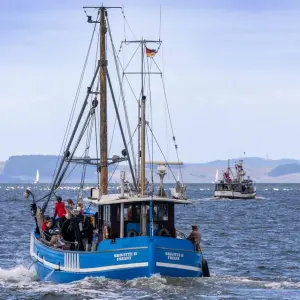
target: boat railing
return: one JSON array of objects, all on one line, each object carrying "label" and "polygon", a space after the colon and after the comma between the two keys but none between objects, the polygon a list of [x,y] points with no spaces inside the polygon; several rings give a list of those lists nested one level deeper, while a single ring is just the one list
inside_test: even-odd
[{"label": "boat railing", "polygon": [[176,232],[177,238],[182,239],[186,239],[187,238],[186,234],[179,230],[176,230]]}]

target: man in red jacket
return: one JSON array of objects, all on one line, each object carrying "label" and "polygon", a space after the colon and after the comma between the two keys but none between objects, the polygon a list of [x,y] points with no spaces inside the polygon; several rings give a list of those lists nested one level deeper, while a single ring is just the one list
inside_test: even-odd
[{"label": "man in red jacket", "polygon": [[56,199],[57,201],[55,206],[54,215],[54,219],[55,219],[57,215],[58,217],[59,226],[61,227],[66,219],[65,215],[66,215],[67,212],[65,208],[65,204],[62,202],[62,198],[59,196],[57,196]]}]

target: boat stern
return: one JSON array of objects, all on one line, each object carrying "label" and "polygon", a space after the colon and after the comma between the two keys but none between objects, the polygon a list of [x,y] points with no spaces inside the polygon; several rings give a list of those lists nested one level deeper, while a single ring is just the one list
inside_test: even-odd
[{"label": "boat stern", "polygon": [[154,236],[152,250],[153,248],[152,274],[158,273],[163,276],[180,277],[203,277],[202,264],[202,252],[196,251],[194,249],[194,245],[190,241],[182,239],[178,239],[170,237],[164,237]]}]

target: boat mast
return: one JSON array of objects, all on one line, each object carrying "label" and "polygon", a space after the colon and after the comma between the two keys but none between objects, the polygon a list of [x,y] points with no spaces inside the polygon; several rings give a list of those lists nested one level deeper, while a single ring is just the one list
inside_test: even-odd
[{"label": "boat mast", "polygon": [[99,9],[100,15],[100,67],[99,71],[100,91],[100,166],[99,179],[100,189],[102,194],[107,194],[108,179],[107,156],[107,87],[106,70],[107,66],[106,53],[106,34],[107,30],[105,18],[106,14],[106,10],[104,6]]},{"label": "boat mast", "polygon": [[[157,74],[161,75],[161,72],[154,72],[150,71],[146,72],[144,70],[144,61],[145,51],[147,43],[157,43],[161,44],[160,40],[157,41],[153,40],[146,40],[142,38],[141,40],[129,41],[125,41],[126,44],[139,43],[141,47],[141,72],[123,72],[123,75],[128,74],[141,74],[141,95],[140,100],[138,104],[138,124],[139,128],[138,133],[138,150],[139,154],[138,161],[138,180],[137,178],[138,186],[138,193],[142,196],[144,196],[146,191],[145,180],[146,176],[145,172],[145,168],[146,160],[145,161],[146,153],[146,97],[144,94],[144,75]],[[146,205],[147,204],[143,203],[141,209],[141,230],[143,236],[147,235],[147,210]],[[152,234],[152,201],[150,201],[150,237]]]},{"label": "boat mast", "polygon": [[142,38],[141,43],[141,97],[140,114],[141,118],[140,119],[141,124],[140,125],[140,129],[141,131],[140,136],[141,140],[140,159],[140,191],[141,195],[144,195],[145,191],[145,148],[146,122],[145,118],[146,100],[146,96],[144,96],[144,66],[143,68],[144,62],[144,41]]}]

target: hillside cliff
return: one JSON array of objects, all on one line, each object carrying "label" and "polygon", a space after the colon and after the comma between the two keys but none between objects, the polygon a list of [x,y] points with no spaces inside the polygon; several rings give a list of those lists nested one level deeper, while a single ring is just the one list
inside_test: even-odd
[{"label": "hillside cliff", "polygon": [[[34,182],[37,168],[40,174],[40,182],[51,182],[56,165],[58,157],[53,155],[21,155],[19,156],[11,156],[5,163],[2,174],[0,177],[0,182],[17,183],[19,182],[30,183]],[[257,182],[271,183],[282,182],[300,182],[300,173],[297,168],[300,168],[299,161],[292,159],[268,160],[256,157],[243,158],[244,162],[244,167],[248,175]],[[219,177],[228,164],[228,160],[216,160],[211,162],[201,163],[185,163],[182,167],[182,175],[186,183],[212,183],[215,179],[216,170],[219,170]],[[66,182],[80,182],[81,179],[82,165],[75,166],[73,164],[68,172],[73,169],[72,173],[68,177]],[[109,175],[113,181],[119,181],[121,169],[127,171],[127,177],[130,178],[129,169],[125,166],[121,166],[113,173],[114,166],[112,166]],[[93,183],[97,181],[97,173],[95,167],[88,167],[86,174],[86,181]],[[164,182],[174,182],[174,177],[177,177],[179,172],[178,167],[172,167],[173,175],[169,170]],[[231,167],[240,158],[235,158],[230,160]],[[150,178],[150,168],[147,168],[147,177]]]}]

